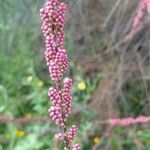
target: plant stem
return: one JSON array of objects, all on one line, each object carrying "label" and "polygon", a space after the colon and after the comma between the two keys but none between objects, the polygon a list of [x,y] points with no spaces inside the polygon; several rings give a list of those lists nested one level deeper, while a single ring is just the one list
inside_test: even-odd
[{"label": "plant stem", "polygon": [[[67,124],[65,120],[64,124],[65,124],[63,128],[61,128],[61,129],[64,134],[64,146],[66,149],[64,150],[70,150],[70,143],[67,137]],[[57,82],[59,83],[55,83],[56,87],[57,90],[61,99],[62,102],[63,100],[61,93],[58,91],[61,91],[61,81]],[[61,112],[62,110],[62,115],[64,119],[64,112],[62,108]]]}]

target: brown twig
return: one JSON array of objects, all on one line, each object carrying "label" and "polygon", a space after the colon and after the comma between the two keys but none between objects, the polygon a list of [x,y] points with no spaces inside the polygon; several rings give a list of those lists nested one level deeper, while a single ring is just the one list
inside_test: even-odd
[{"label": "brown twig", "polygon": [[105,52],[104,51],[103,55],[107,55],[108,53],[112,52],[117,49],[122,45],[131,40],[135,37],[135,35],[144,29],[146,25],[150,22],[150,17],[146,17],[148,18],[145,18],[145,20],[141,25],[136,28],[131,30],[127,35],[119,40],[116,44],[111,47],[107,48]]},{"label": "brown twig", "polygon": [[4,116],[1,115],[0,118],[0,123],[6,123],[19,124],[23,124],[33,122],[46,122],[50,121],[49,117],[42,117],[32,118],[34,117],[30,118],[26,117],[16,118],[12,118]]},{"label": "brown twig", "polygon": [[[30,117],[32,118],[27,117],[13,118],[8,117],[3,115],[0,115],[0,125],[2,123],[6,123],[19,124],[23,124],[35,122],[51,122],[51,119],[48,117],[36,117],[38,118],[34,117]],[[81,112],[81,110],[74,110],[71,115],[73,115],[77,114]]]}]

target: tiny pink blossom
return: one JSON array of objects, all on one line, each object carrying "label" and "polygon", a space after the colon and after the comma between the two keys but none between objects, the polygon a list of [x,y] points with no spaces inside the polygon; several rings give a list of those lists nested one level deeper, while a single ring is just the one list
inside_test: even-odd
[{"label": "tiny pink blossom", "polygon": [[61,133],[57,133],[59,134],[55,134],[55,140],[58,141],[63,141],[64,139],[64,135]]},{"label": "tiny pink blossom", "polygon": [[72,150],[80,150],[80,146],[78,142],[77,144],[73,145],[73,146]]}]

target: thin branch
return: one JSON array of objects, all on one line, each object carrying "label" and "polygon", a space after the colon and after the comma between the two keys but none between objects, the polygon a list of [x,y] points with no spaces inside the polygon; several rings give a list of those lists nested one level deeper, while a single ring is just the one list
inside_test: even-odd
[{"label": "thin branch", "polygon": [[[19,124],[23,124],[35,122],[51,122],[51,119],[48,117],[30,117],[32,118],[27,117],[13,118],[8,117],[3,115],[0,115],[0,125],[2,123],[6,123]],[[73,115],[77,114],[81,112],[81,110],[74,110],[71,115]]]},{"label": "thin branch", "polygon": [[49,117],[42,117],[32,118],[34,117],[30,118],[26,117],[16,118],[12,118],[4,116],[0,116],[0,123],[6,123],[19,124],[23,124],[33,122],[49,122],[50,121]]},{"label": "thin branch", "polygon": [[122,0],[118,0],[115,4],[111,11],[110,12],[103,25],[103,27],[104,29],[107,25],[112,16],[119,5],[121,1]]},{"label": "thin branch", "polygon": [[[150,123],[150,116],[140,116],[136,118],[130,118],[132,117],[126,118],[121,118],[123,119],[118,118],[114,119],[110,119],[101,121],[96,121],[95,124],[107,124],[113,127],[118,125],[121,126],[126,127],[124,126],[129,126],[137,124]],[[23,124],[33,122],[47,122],[51,121],[49,117],[42,117],[32,118],[34,117],[30,118],[26,117],[18,118],[12,118],[5,116],[0,115],[0,123],[6,123],[19,124]],[[126,122],[128,123],[125,123]]]},{"label": "thin branch", "polygon": [[150,23],[150,17],[148,17],[144,20],[146,21],[144,22],[138,27],[133,29],[124,37],[119,40],[116,44],[111,47],[107,49],[106,50],[102,55],[107,55],[109,53],[114,51],[127,42],[133,39],[138,33],[144,29],[146,25]]}]

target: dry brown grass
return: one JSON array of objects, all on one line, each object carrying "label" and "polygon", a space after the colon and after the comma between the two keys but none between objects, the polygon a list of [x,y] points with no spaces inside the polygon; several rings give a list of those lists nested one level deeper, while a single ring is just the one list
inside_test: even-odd
[{"label": "dry brown grass", "polygon": [[[126,89],[126,85],[133,85],[138,83],[141,89],[143,95],[142,99],[138,99],[139,103],[143,103],[142,110],[141,112],[144,113],[149,114],[147,107],[150,103],[150,97],[149,80],[150,74],[149,70],[150,66],[150,46],[149,42],[150,42],[149,18],[145,18],[143,24],[135,31],[132,30],[132,23],[138,3],[138,0],[129,1],[131,0],[113,0],[109,1],[105,0],[85,0],[79,0],[75,2],[71,1],[70,3],[71,7],[70,12],[70,20],[73,20],[71,24],[73,32],[74,33],[72,38],[74,45],[75,53],[74,51],[76,63],[81,64],[85,74],[90,75],[94,73],[99,73],[103,75],[103,79],[100,83],[96,90],[93,94],[92,101],[90,106],[97,109],[98,115],[100,120],[119,115],[117,108],[118,100],[123,105],[125,113],[128,117],[132,112],[128,110],[128,101],[126,95],[127,94]],[[78,63],[79,58],[80,58],[80,62]]]}]

